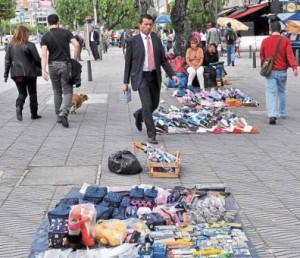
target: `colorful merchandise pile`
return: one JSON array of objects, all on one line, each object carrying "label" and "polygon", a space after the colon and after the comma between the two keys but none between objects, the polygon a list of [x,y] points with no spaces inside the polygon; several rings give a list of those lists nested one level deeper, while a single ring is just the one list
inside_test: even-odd
[{"label": "colorful merchandise pile", "polygon": [[192,108],[185,106],[180,109],[172,105],[168,111],[163,108],[164,107],[159,107],[153,114],[154,123],[156,127],[157,133],[163,134],[166,133],[204,133],[208,132],[213,133],[258,133],[258,129],[248,124],[245,118],[241,118],[236,115],[230,110],[226,108],[218,107],[211,107],[204,105],[198,108]]},{"label": "colorful merchandise pile", "polygon": [[63,255],[72,251],[80,253],[83,257],[138,257],[142,258],[149,257],[157,258],[174,257],[212,257],[216,258],[237,257],[256,257],[255,252],[239,220],[237,212],[234,208],[233,199],[230,193],[225,190],[225,186],[221,184],[199,184],[192,188],[187,188],[179,186],[169,189],[165,189],[149,185],[142,185],[127,187],[89,186],[79,191],[84,195],[77,193],[79,197],[63,198],[48,215],[49,222],[48,237],[50,248],[36,255],[35,257],[61,257],[70,257]]},{"label": "colorful merchandise pile", "polygon": [[191,86],[187,86],[189,87],[185,90],[180,89],[175,91],[173,95],[176,96],[180,103],[187,106],[194,107],[208,106],[209,107],[258,107],[259,103],[240,90],[232,87],[228,89],[224,89],[218,88],[219,89],[211,88],[209,92],[204,89],[199,92],[195,90],[195,88]]}]

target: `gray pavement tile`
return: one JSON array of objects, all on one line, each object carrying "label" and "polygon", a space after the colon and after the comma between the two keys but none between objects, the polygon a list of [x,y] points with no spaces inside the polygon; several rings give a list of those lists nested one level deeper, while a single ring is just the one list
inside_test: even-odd
[{"label": "gray pavement tile", "polygon": [[35,167],[31,166],[33,167],[29,167],[29,171],[22,183],[22,185],[76,185],[81,184],[86,181],[89,180],[95,181],[98,169],[97,166],[76,166],[54,167]]}]

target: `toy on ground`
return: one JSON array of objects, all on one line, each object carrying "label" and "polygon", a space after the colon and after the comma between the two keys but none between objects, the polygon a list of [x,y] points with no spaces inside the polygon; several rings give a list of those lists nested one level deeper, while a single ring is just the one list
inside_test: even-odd
[{"label": "toy on ground", "polygon": [[117,246],[123,243],[125,239],[127,234],[126,225],[122,220],[112,219],[108,220],[98,220],[95,226],[95,237],[101,244],[106,245],[113,246]]},{"label": "toy on ground", "polygon": [[90,247],[95,245],[94,238],[92,233],[95,225],[96,219],[96,212],[93,204],[80,204],[72,206],[70,213],[69,212],[68,227],[69,231],[68,236],[68,244],[74,248],[78,247],[83,244]]}]

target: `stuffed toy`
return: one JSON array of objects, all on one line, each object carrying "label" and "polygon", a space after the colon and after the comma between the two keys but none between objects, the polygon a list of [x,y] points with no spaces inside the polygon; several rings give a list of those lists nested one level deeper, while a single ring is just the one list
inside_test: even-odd
[{"label": "stuffed toy", "polygon": [[100,220],[96,223],[95,228],[95,237],[100,243],[104,245],[115,246],[121,245],[124,241],[127,235],[126,224],[121,220],[113,219],[109,219],[111,220]]},{"label": "stuffed toy", "polygon": [[94,205],[90,204],[81,204],[72,206],[71,210],[69,214],[68,225],[68,242],[70,246],[79,248],[82,244],[90,247],[95,245],[94,239],[92,235],[92,231],[95,224],[95,218],[96,214],[95,210]]}]

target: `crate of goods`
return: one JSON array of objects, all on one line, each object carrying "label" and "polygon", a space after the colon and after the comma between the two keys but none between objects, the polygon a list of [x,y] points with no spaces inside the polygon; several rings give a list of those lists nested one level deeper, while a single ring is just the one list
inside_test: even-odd
[{"label": "crate of goods", "polygon": [[150,177],[161,178],[177,178],[179,177],[180,169],[180,152],[178,151],[170,153],[172,154],[176,157],[176,161],[174,163],[160,162],[156,162],[148,161],[149,169],[149,175]]}]

